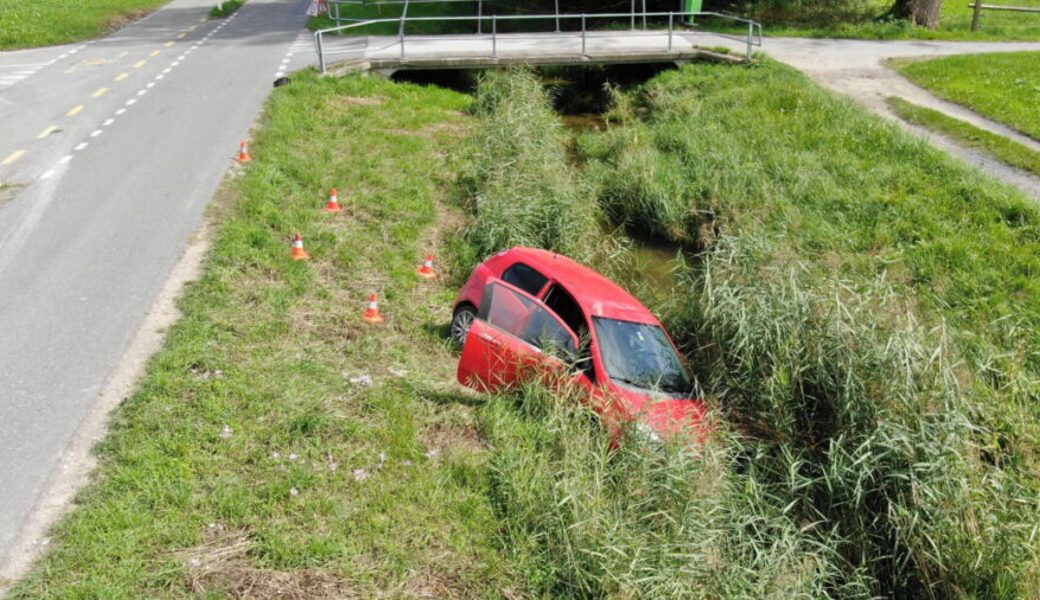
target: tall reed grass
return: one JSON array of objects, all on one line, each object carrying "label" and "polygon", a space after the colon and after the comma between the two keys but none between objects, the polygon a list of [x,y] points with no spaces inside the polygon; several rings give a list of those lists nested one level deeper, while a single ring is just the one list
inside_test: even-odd
[{"label": "tall reed grass", "polygon": [[467,262],[474,263],[499,250],[517,245],[535,246],[558,251],[582,259],[591,255],[599,231],[595,204],[589,189],[568,167],[567,135],[552,109],[547,92],[535,74],[528,69],[512,69],[507,71],[487,71],[480,77],[472,109],[479,123],[466,142],[458,180],[466,205],[472,210],[475,219],[466,234],[470,255]]},{"label": "tall reed grass", "polygon": [[680,598],[820,598],[839,590],[844,597],[866,597],[867,587],[855,574],[843,575],[832,532],[799,520],[769,485],[763,485],[754,470],[746,468],[740,446],[731,435],[720,431],[710,445],[695,451],[680,447],[647,447],[634,432],[617,450],[576,395],[557,396],[544,389],[526,388],[515,397],[494,399],[482,412],[483,431],[492,444],[491,495],[502,524],[505,546],[522,568],[534,593],[547,597]]},{"label": "tall reed grass", "polygon": [[832,532],[844,565],[866,571],[872,594],[901,597],[949,598],[964,597],[1015,598],[1027,593],[1035,575],[1036,498],[1011,477],[983,461],[972,373],[951,348],[944,324],[929,326],[915,317],[912,298],[885,280],[851,281],[824,275],[815,264],[781,258],[767,238],[730,239],[706,257],[700,269],[687,275],[686,288],[694,301],[674,306],[673,325],[694,352],[698,380],[719,402],[724,415],[746,434],[746,446],[761,484],[790,503],[786,506],[793,517]]},{"label": "tall reed grass", "polygon": [[[815,88],[788,69],[770,63],[750,69],[694,66],[656,78],[610,115],[617,128],[583,135],[578,145],[602,208],[615,221],[709,250],[681,271],[679,294],[659,309],[688,352],[699,382],[724,422],[717,437],[693,456],[673,447],[649,451],[640,443],[624,444],[615,452],[573,398],[548,398],[536,389],[493,402],[484,411],[486,432],[493,445],[492,492],[509,550],[530,565],[529,582],[544,594],[589,597],[808,597],[1013,598],[1027,596],[1040,582],[1036,544],[1038,504],[1028,459],[1031,422],[1005,431],[989,400],[1011,408],[1031,397],[1020,354],[994,352],[1022,322],[986,321],[995,305],[966,306],[965,299],[982,300],[987,286],[967,279],[976,264],[983,282],[1004,267],[979,264],[966,248],[1009,254],[1013,263],[1026,264],[1011,242],[1032,243],[999,215],[1018,214],[1031,224],[1034,213],[1015,193],[984,181],[940,155]],[[486,211],[482,216],[487,231],[504,230],[516,220],[511,214]],[[724,235],[707,239],[704,226],[718,219]],[[546,103],[544,95],[530,93],[522,102]]]}]

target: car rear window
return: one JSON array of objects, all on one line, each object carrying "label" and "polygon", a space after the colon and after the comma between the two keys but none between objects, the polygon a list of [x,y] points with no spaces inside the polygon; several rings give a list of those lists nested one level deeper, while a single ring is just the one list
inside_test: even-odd
[{"label": "car rear window", "polygon": [[533,268],[523,263],[516,263],[504,272],[502,278],[504,281],[536,297],[538,293],[549,279]]}]

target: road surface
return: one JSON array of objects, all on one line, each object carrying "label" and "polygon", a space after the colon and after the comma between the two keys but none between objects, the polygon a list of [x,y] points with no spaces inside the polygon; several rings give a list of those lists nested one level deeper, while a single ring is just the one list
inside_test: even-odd
[{"label": "road surface", "polygon": [[252,0],[230,19],[208,19],[212,0],[175,0],[160,10],[106,38],[83,44],[0,54],[0,216],[0,520],[0,572],[59,465],[81,421],[90,412],[173,267],[202,221],[203,211],[220,184],[240,141],[246,137],[277,74],[314,60],[305,26],[307,0]]}]

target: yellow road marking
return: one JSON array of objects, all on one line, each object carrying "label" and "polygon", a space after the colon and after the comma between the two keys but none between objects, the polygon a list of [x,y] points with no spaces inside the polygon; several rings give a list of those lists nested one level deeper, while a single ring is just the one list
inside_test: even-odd
[{"label": "yellow road marking", "polygon": [[154,51],[150,53],[150,57],[154,57],[159,55],[161,52],[161,50],[154,50]]},{"label": "yellow road marking", "polygon": [[63,72],[66,74],[71,74],[76,68],[77,67],[72,67],[67,69]]},{"label": "yellow road marking", "polygon": [[43,130],[37,137],[37,139],[44,139],[52,133],[57,130],[57,127],[52,125]]},{"label": "yellow road marking", "polygon": [[18,160],[21,156],[25,154],[25,150],[17,150],[11,154],[0,163],[0,165],[8,165],[13,163]]},{"label": "yellow road marking", "polygon": [[130,53],[127,51],[125,51],[121,53],[116,57],[118,59],[124,57]]},{"label": "yellow road marking", "polygon": [[176,36],[177,40],[178,39],[184,38],[187,34],[188,33],[181,33]]},{"label": "yellow road marking", "polygon": [[95,98],[99,97],[107,93],[108,89],[107,87],[101,87],[92,94],[91,96]]},{"label": "yellow road marking", "polygon": [[166,47],[170,47],[173,46],[175,42],[171,41],[164,43],[165,48]]},{"label": "yellow road marking", "polygon": [[140,68],[146,64],[148,60],[140,60],[133,65],[134,68]]},{"label": "yellow road marking", "polygon": [[83,106],[85,105],[78,105],[70,110],[67,114],[67,116],[71,117],[76,115],[83,111],[85,107]]},{"label": "yellow road marking", "polygon": [[129,74],[124,72],[115,77],[115,81],[121,81],[127,79],[129,76]]}]

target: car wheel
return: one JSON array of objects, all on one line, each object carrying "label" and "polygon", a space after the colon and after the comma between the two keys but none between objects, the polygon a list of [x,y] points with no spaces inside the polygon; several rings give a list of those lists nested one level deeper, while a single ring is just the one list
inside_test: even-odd
[{"label": "car wheel", "polygon": [[450,334],[452,341],[460,346],[464,344],[470,328],[476,316],[476,309],[471,305],[467,304],[463,304],[455,310],[452,318]]}]

